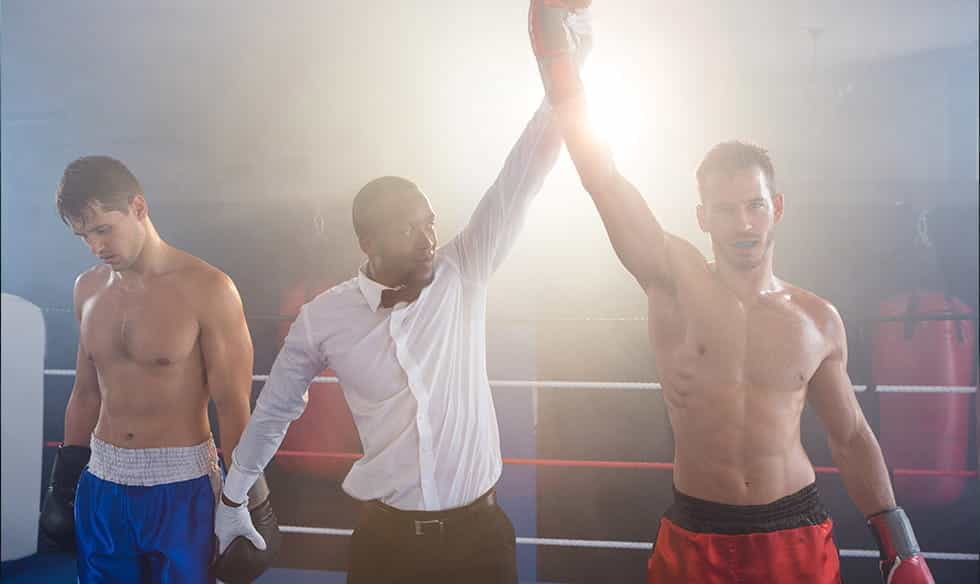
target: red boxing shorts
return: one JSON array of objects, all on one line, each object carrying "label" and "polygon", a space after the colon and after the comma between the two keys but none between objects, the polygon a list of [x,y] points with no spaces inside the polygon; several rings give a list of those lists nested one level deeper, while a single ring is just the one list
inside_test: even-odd
[{"label": "red boxing shorts", "polygon": [[819,500],[815,484],[766,505],[737,506],[697,499],[674,491],[675,500],[662,519],[652,554],[648,563],[648,584],[677,584],[688,583],[711,584],[761,584],[782,583],[807,584],[841,584],[838,550],[832,536],[832,522],[826,509]]}]

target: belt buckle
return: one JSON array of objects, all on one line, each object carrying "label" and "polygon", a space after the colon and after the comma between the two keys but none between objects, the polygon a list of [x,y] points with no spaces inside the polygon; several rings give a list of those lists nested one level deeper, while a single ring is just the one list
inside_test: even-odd
[{"label": "belt buckle", "polygon": [[[438,533],[439,536],[443,535],[444,529],[444,520],[435,519],[433,520],[414,520],[415,534],[417,536],[423,536]],[[436,527],[437,525],[437,529],[432,529]]]}]

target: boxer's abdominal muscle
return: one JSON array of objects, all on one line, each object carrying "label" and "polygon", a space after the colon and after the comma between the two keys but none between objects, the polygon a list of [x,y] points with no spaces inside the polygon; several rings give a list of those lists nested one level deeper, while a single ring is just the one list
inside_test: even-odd
[{"label": "boxer's abdominal muscle", "polygon": [[98,373],[102,403],[95,435],[102,440],[126,448],[189,446],[203,442],[210,434],[207,412],[208,396],[197,319],[183,300],[178,272],[155,279],[150,283],[137,289],[126,289],[116,283],[110,283],[96,290],[83,304],[81,327],[82,341]]},{"label": "boxer's abdominal muscle", "polygon": [[750,505],[768,503],[798,490],[814,481],[814,471],[800,440],[800,421],[809,381],[827,353],[827,343],[792,291],[766,295],[749,305],[737,300],[730,292],[707,283],[700,294],[686,296],[670,308],[663,299],[651,298],[650,334],[675,440],[674,484],[681,492],[695,497],[729,504]]}]

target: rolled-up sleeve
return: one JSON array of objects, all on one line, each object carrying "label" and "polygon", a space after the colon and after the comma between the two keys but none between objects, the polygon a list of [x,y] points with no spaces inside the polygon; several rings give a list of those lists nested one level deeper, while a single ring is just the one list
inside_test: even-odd
[{"label": "rolled-up sleeve", "polygon": [[234,501],[242,501],[254,482],[278,450],[290,423],[299,417],[306,408],[309,385],[317,374],[326,367],[326,360],[317,347],[312,335],[308,305],[303,307],[292,325],[257,401],[256,406],[233,454],[233,463],[225,482],[224,493]]},{"label": "rolled-up sleeve", "polygon": [[485,281],[499,266],[513,245],[522,228],[530,202],[539,191],[545,178],[554,165],[560,150],[561,137],[548,104],[543,102],[513,148],[496,180],[480,201],[468,224],[452,243],[459,256],[461,272],[466,278]]}]

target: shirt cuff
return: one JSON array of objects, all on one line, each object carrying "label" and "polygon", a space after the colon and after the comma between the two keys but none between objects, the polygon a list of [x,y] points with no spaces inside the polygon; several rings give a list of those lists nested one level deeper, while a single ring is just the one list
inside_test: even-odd
[{"label": "shirt cuff", "polygon": [[233,462],[231,469],[226,476],[222,490],[225,496],[230,500],[237,503],[241,503],[246,501],[248,492],[256,480],[257,475],[250,475],[245,472]]}]

